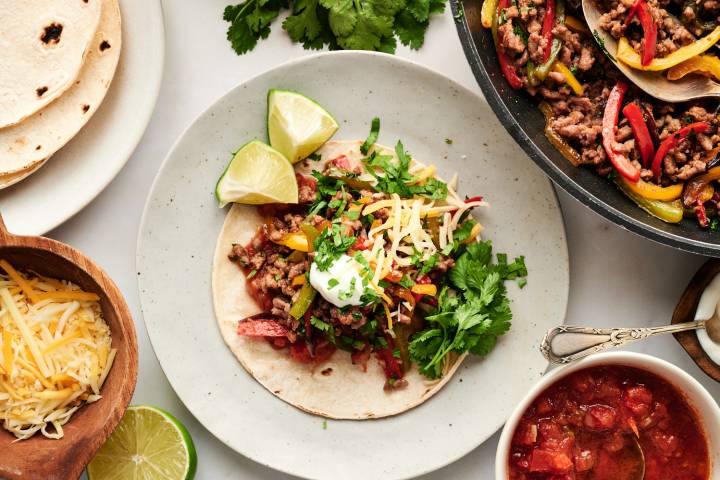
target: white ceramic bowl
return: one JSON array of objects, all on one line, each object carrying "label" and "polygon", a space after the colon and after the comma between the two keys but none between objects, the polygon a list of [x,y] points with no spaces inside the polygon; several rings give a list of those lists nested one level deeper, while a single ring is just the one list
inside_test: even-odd
[{"label": "white ceramic bowl", "polygon": [[716,467],[720,461],[720,407],[709,393],[701,384],[685,371],[666,361],[649,355],[631,352],[606,352],[596,354],[566,366],[555,369],[547,374],[534,386],[517,406],[503,428],[496,454],[496,480],[505,480],[509,478],[508,465],[511,440],[522,416],[535,399],[550,386],[570,374],[587,368],[600,366],[619,365],[638,368],[655,374],[666,380],[684,394],[689,404],[695,409],[703,427],[708,443],[708,450],[710,457],[710,479],[720,480],[720,468]]}]

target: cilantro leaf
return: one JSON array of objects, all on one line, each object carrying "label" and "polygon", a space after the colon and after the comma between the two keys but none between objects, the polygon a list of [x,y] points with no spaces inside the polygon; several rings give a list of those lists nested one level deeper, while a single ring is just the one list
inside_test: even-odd
[{"label": "cilantro leaf", "polygon": [[397,162],[392,156],[379,154],[375,152],[368,158],[364,160],[370,174],[374,176],[377,182],[375,186],[375,190],[391,194],[397,194],[402,198],[411,198],[415,196],[421,196],[433,199],[444,199],[447,195],[447,184],[434,178],[429,178],[421,183],[417,183],[415,176],[409,172],[411,157],[404,149],[402,142],[398,141],[396,148]]},{"label": "cilantro leaf", "polygon": [[498,254],[496,264],[492,260],[492,246],[490,241],[471,244],[457,260],[449,275],[450,285],[443,288],[438,296],[438,309],[434,314],[426,317],[426,329],[416,334],[410,342],[409,349],[412,360],[418,363],[420,372],[430,378],[439,378],[442,374],[443,360],[451,351],[461,355],[466,352],[481,356],[490,352],[497,342],[497,338],[509,330],[512,317],[504,281],[527,276],[527,271],[523,257],[519,257],[508,265],[506,254]]},{"label": "cilantro leaf", "polygon": [[366,156],[370,149],[376,142],[378,138],[379,134],[380,126],[380,119],[377,117],[373,117],[371,124],[371,129],[369,134],[367,138],[360,148],[361,152]]},{"label": "cilantro leaf", "polygon": [[324,229],[314,242],[314,248],[316,252],[314,262],[320,271],[327,271],[335,260],[345,253],[355,242],[356,238],[352,236],[348,236],[343,233],[343,229],[337,220],[328,228]]},{"label": "cilantro leaf", "polygon": [[320,35],[323,27],[318,16],[318,0],[295,0],[293,3],[293,13],[285,19],[282,26],[288,33],[291,39],[296,42],[302,42],[308,44],[312,44]]},{"label": "cilantro leaf", "polygon": [[279,14],[282,8],[287,7],[286,1],[281,0],[247,0],[237,5],[229,5],[224,9],[223,19],[230,23],[227,32],[227,37],[236,53],[243,54],[248,52],[255,48],[259,39],[268,37],[270,30],[270,24]]}]

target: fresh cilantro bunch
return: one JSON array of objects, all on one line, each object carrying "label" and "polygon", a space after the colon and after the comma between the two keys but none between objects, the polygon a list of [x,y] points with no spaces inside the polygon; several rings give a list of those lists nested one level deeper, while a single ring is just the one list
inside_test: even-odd
[{"label": "fresh cilantro bunch", "polygon": [[398,38],[401,43],[416,50],[422,46],[431,15],[444,12],[446,0],[246,0],[240,4],[226,6],[223,19],[230,23],[227,36],[237,54],[243,54],[255,48],[259,39],[267,37],[273,20],[285,9],[291,9],[290,15],[285,19],[282,25],[293,41],[300,43],[307,49],[320,49],[327,45],[331,49],[347,49],[380,51],[388,53],[395,53]]},{"label": "fresh cilantro bunch", "polygon": [[439,378],[442,374],[444,359],[451,351],[460,354],[469,352],[475,355],[483,356],[490,352],[495,345],[498,337],[509,330],[512,316],[504,282],[513,279],[519,279],[520,286],[524,286],[527,271],[522,255],[509,265],[505,254],[497,254],[497,263],[493,263],[491,241],[472,243],[457,260],[455,267],[449,273],[450,285],[443,288],[438,297],[438,310],[426,318],[426,328],[414,336],[409,346],[410,357],[418,364],[421,373],[430,378]]}]

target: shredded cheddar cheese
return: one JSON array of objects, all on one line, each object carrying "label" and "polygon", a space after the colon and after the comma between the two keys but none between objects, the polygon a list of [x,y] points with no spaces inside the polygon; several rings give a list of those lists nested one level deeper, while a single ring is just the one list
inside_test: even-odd
[{"label": "shredded cheddar cheese", "polygon": [[0,374],[0,417],[5,428],[21,440],[29,438],[38,432],[49,438],[58,439],[63,437],[63,426],[83,404],[101,399],[100,391],[114,361],[116,350],[112,348],[110,331],[103,319],[98,295],[84,291],[72,283],[35,275],[26,275],[16,270],[6,260],[0,260]]}]

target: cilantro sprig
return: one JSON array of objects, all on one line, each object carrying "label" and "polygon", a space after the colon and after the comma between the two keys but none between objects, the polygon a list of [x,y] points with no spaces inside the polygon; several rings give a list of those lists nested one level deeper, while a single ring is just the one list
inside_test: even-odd
[{"label": "cilantro sprig", "polygon": [[496,344],[498,337],[508,331],[512,317],[504,281],[514,279],[524,282],[527,271],[522,255],[508,265],[506,254],[497,254],[498,263],[493,263],[491,241],[470,244],[458,260],[449,275],[451,285],[443,288],[438,296],[438,309],[434,314],[426,317],[427,328],[415,335],[409,345],[409,350],[412,360],[418,363],[420,372],[430,378],[439,378],[442,374],[443,360],[451,351],[460,354],[467,352],[480,356],[488,354]]},{"label": "cilantro sprig", "polygon": [[431,16],[444,11],[447,0],[246,0],[238,4],[226,6],[223,18],[229,23],[227,37],[237,54],[244,54],[254,49],[258,41],[269,36],[271,24],[283,10],[290,9],[290,14],[283,22],[282,27],[294,42],[302,43],[305,49],[320,49],[327,45],[330,49],[370,50],[395,53],[398,38],[402,44],[418,50],[422,45]]}]

